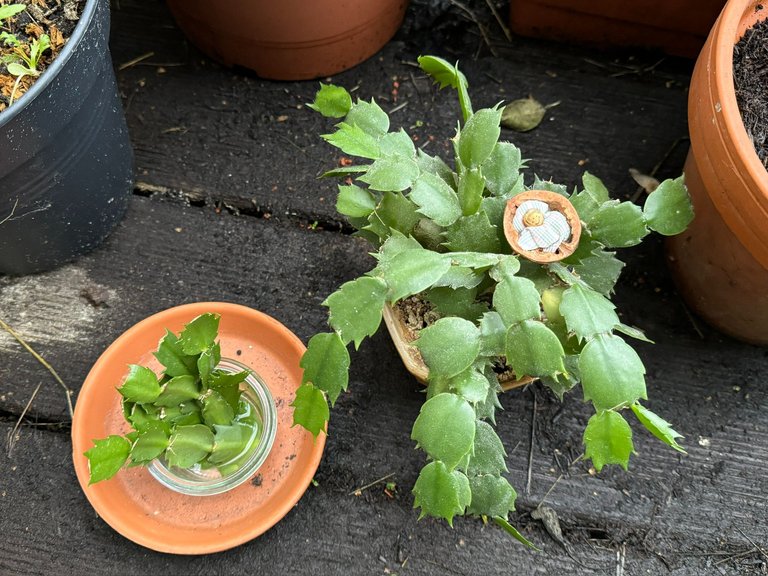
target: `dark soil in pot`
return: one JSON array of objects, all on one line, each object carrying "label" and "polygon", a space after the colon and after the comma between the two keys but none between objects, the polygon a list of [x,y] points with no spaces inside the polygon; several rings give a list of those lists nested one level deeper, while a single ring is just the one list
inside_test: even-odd
[{"label": "dark soil in pot", "polygon": [[734,47],[733,65],[734,69],[734,82],[739,109],[746,129],[762,163],[768,168],[768,92],[766,88],[768,84],[768,20],[763,20],[748,30]]},{"label": "dark soil in pot", "polygon": [[[0,0],[0,113],[24,94],[57,56],[74,30],[82,14],[85,4],[85,0],[32,0],[25,3]],[[1,18],[3,11],[16,13],[6,18]]]}]

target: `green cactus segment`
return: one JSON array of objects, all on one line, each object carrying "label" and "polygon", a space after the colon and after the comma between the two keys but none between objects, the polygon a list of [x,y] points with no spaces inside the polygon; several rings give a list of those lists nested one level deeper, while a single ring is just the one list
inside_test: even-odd
[{"label": "green cactus segment", "polygon": [[435,396],[425,402],[414,424],[411,437],[432,459],[441,461],[449,470],[453,470],[471,451],[474,443],[475,427],[475,413],[470,404],[455,394],[443,393]]},{"label": "green cactus segment", "polygon": [[[310,339],[306,351],[300,361],[300,366],[304,371],[301,384],[310,385],[318,391],[321,396],[324,391],[333,406],[342,390],[346,390],[348,385],[350,359],[348,350],[338,333],[319,333]],[[317,403],[317,394],[306,390],[304,393],[313,403]],[[312,407],[308,414],[314,416],[318,407]],[[317,424],[312,428],[318,430]],[[327,405],[324,412],[327,414]]]},{"label": "green cactus segment", "polygon": [[454,516],[464,514],[472,499],[472,494],[469,481],[466,475],[457,470],[450,471],[443,462],[433,461],[426,465],[422,470],[413,488],[414,502],[414,508],[421,508],[420,519],[427,516],[445,519],[452,526]]},{"label": "green cactus segment", "polygon": [[579,366],[585,401],[592,401],[597,411],[628,407],[639,399],[646,399],[645,369],[641,360],[635,351],[618,336],[610,335],[600,335],[587,343],[579,358]]},{"label": "green cactus segment", "polygon": [[606,410],[593,415],[590,419],[584,433],[585,456],[591,459],[595,468],[599,473],[606,464],[617,464],[626,470],[628,466],[630,456],[634,451],[631,428],[624,418],[617,412]]}]

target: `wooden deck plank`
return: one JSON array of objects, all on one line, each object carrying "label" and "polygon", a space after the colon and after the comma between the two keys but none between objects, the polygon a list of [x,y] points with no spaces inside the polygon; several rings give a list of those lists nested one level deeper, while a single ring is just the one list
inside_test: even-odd
[{"label": "wooden deck plank", "polygon": [[[333,123],[305,107],[314,97],[318,82],[268,82],[246,73],[229,71],[209,61],[187,44],[162,3],[124,0],[113,15],[112,51],[117,64],[151,52],[153,56],[118,73],[136,153],[137,177],[143,189],[180,193],[196,200],[220,201],[247,211],[297,215],[306,221],[336,222],[334,183],[315,179],[341,156],[318,136],[331,130]],[[674,145],[686,136],[686,102],[690,63],[664,62],[649,70],[654,61],[616,59],[604,54],[567,49],[517,38],[514,43],[499,45],[500,56],[473,59],[450,44],[428,46],[433,53],[459,61],[469,80],[476,108],[532,95],[545,104],[555,104],[540,127],[526,135],[504,130],[504,137],[520,146],[533,174],[572,186],[578,183],[585,169],[601,177],[617,196],[633,193],[636,186],[627,174],[630,167],[649,173],[660,162],[665,176],[679,170],[687,141]],[[402,33],[377,56],[331,79],[365,99],[375,98],[386,111],[406,105],[392,115],[392,126],[410,128],[421,146],[434,137],[425,150],[447,157],[458,117],[455,95],[446,90],[437,95],[427,78],[412,64],[425,48],[423,30],[411,35]],[[398,99],[392,97],[393,81],[399,81]],[[673,147],[678,154],[663,162]]]},{"label": "wooden deck plank", "polygon": [[[359,241],[346,235],[303,229],[294,224],[216,212],[213,208],[192,208],[181,202],[157,201],[134,196],[126,218],[103,246],[75,263],[49,273],[17,278],[0,277],[0,307],[4,319],[53,366],[76,392],[92,364],[115,337],[141,319],[157,311],[189,301],[233,301],[259,309],[285,323],[305,340],[320,328],[327,314],[320,304],[336,286],[367,269],[370,258]],[[0,353],[8,360],[0,364],[0,380],[4,385],[0,400],[0,409],[18,415],[38,382],[45,382],[33,406],[32,414],[45,420],[65,417],[63,395],[48,373],[6,333],[0,330]]]}]

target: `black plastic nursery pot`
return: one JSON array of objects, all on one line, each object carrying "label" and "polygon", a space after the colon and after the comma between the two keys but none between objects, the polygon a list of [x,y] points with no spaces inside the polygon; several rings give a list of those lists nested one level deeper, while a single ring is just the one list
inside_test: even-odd
[{"label": "black plastic nursery pot", "polygon": [[26,274],[47,270],[70,261],[100,244],[113,229],[124,214],[133,185],[133,157],[122,107],[119,97],[108,44],[110,21],[109,0],[88,0],[74,32],[56,59],[20,99],[0,114],[0,274]]}]

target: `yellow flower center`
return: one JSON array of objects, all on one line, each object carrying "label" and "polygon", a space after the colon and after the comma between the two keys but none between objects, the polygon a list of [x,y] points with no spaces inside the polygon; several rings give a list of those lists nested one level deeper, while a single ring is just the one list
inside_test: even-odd
[{"label": "yellow flower center", "polygon": [[523,222],[526,227],[539,226],[544,223],[544,214],[540,210],[535,209],[527,211],[523,218]]}]

